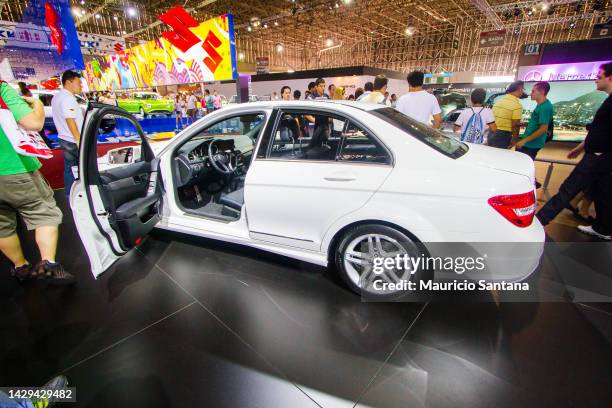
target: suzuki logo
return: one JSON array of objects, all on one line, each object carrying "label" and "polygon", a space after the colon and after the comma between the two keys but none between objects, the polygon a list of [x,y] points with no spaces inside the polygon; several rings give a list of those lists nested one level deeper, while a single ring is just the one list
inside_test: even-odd
[{"label": "suzuki logo", "polygon": [[526,82],[537,82],[542,81],[542,74],[540,71],[536,70],[532,70],[532,71],[527,72],[524,76],[523,80]]}]

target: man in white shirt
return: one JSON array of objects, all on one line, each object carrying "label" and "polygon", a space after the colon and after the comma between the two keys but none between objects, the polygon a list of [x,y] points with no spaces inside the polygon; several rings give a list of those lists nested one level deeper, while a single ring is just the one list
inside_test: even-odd
[{"label": "man in white shirt", "polygon": [[194,122],[196,118],[197,108],[197,99],[193,93],[190,93],[187,100],[187,110],[188,122],[190,118],[192,123]]},{"label": "man in white shirt", "polygon": [[373,85],[373,91],[360,99],[361,102],[378,104],[390,106],[390,102],[386,96],[385,98],[385,93],[387,88],[388,80],[384,74],[376,75]]},{"label": "man in white shirt", "polygon": [[441,110],[438,102],[434,95],[429,93],[423,89],[424,77],[424,73],[419,71],[413,71],[406,77],[409,85],[409,92],[398,99],[396,109],[406,115],[424,124],[431,126],[431,119],[433,116],[433,127],[437,129],[441,128]]},{"label": "man in white shirt", "polygon": [[53,97],[51,105],[52,109],[53,120],[58,133],[58,138],[60,146],[63,150],[64,162],[64,192],[68,197],[72,185],[74,181],[74,177],[72,171],[72,166],[78,166],[78,144],[80,140],[84,117],[83,112],[75,97],[75,94],[82,94],[81,74],[73,71],[69,70],[63,73],[61,77],[63,89]]}]

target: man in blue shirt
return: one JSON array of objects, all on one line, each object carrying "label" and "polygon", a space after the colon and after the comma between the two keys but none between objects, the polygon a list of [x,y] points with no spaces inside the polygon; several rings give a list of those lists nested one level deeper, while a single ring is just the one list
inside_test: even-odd
[{"label": "man in blue shirt", "polygon": [[531,94],[531,99],[536,101],[537,105],[532,113],[524,133],[519,141],[515,145],[516,151],[526,154],[534,160],[539,150],[544,147],[548,133],[553,124],[553,119],[554,111],[552,103],[546,98],[550,88],[549,82],[538,82],[533,87]]}]

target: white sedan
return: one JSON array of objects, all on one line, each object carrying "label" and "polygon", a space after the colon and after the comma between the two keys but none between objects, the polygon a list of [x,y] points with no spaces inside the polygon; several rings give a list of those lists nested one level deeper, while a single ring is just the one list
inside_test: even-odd
[{"label": "white sedan", "polygon": [[[96,277],[139,243],[154,227],[246,245],[323,266],[334,266],[347,285],[357,293],[375,293],[374,284],[381,279],[392,282],[432,279],[430,267],[418,270],[391,268],[382,273],[374,271],[377,260],[394,257],[448,257],[440,243],[456,243],[487,259],[487,270],[464,274],[461,278],[519,282],[531,274],[538,265],[544,243],[544,230],[535,217],[534,164],[525,154],[483,146],[465,144],[422,125],[391,108],[353,102],[269,101],[235,105],[206,116],[174,137],[157,155],[153,152],[136,119],[118,107],[91,104],[85,122],[80,152],[80,177],[71,190],[70,200],[76,225],[89,257],[92,272]],[[107,166],[97,158],[97,129],[103,118],[114,115],[126,117],[143,140],[140,148],[123,157],[122,166]],[[457,269],[451,278],[459,278]]]}]

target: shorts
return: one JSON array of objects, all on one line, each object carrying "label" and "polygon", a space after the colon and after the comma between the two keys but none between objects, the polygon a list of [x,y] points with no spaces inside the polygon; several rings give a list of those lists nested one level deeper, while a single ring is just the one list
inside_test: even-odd
[{"label": "shorts", "polygon": [[28,230],[32,230],[44,226],[56,226],[62,223],[62,213],[55,201],[52,190],[44,177],[37,171],[26,173],[0,176],[0,238],[8,237],[16,233],[17,223],[17,213],[21,216],[25,223]]}]

